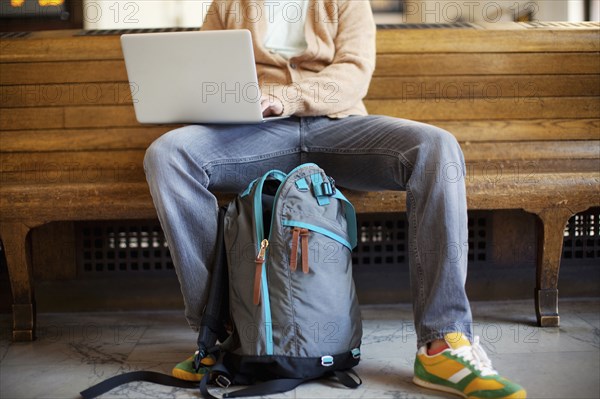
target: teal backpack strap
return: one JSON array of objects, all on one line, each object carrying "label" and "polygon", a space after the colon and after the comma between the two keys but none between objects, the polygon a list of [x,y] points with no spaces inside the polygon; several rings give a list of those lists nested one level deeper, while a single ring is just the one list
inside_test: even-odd
[{"label": "teal backpack strap", "polygon": [[[256,243],[256,253],[259,253],[262,249],[263,242],[265,241],[264,227],[262,197],[263,189],[265,182],[268,178],[273,178],[283,183],[288,175],[278,170],[271,170],[258,179],[254,189],[253,198],[253,203],[254,219]],[[260,284],[262,292],[263,309],[266,326],[271,326],[271,312],[270,299],[268,293],[267,273],[266,268],[263,268],[260,277]],[[267,327],[266,336],[267,334],[266,345],[266,350],[267,354],[273,354],[273,349],[272,328]]]},{"label": "teal backpack strap", "polygon": [[348,233],[350,241],[352,248],[356,247],[358,242],[357,237],[357,225],[356,214],[355,209],[351,202],[341,193],[341,191],[336,189],[332,196],[333,197],[339,199],[345,203],[345,211],[348,227]]}]

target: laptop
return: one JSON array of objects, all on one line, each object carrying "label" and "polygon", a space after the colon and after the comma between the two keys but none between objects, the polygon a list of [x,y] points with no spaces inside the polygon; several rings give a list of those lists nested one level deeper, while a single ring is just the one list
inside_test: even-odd
[{"label": "laptop", "polygon": [[145,124],[195,123],[259,123],[284,117],[271,117],[263,118],[260,105],[260,93],[255,64],[251,35],[248,30],[223,30],[219,31],[203,31],[135,34],[125,34],[121,36],[121,43],[137,121]]}]

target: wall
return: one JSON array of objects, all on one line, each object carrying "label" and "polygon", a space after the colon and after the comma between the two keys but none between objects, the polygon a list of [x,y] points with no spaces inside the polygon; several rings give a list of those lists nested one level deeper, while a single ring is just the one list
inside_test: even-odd
[{"label": "wall", "polygon": [[[512,21],[532,11],[534,20],[545,21],[583,21],[585,17],[584,8],[584,0],[425,0],[406,0],[403,16],[397,13],[384,13],[376,14],[377,23],[424,22],[433,23],[473,22],[478,23],[491,23]],[[84,0],[83,11],[84,29],[118,29],[180,27],[200,27],[212,0]],[[590,20],[599,20],[600,0],[591,0]]]},{"label": "wall", "polygon": [[[405,18],[407,22],[447,23],[458,22],[492,23],[512,21],[532,11],[534,20],[543,21],[564,21],[579,22],[584,20],[584,0],[481,0],[477,1],[465,0],[407,0],[405,7]],[[598,4],[600,0],[592,0],[592,20],[598,20]]]},{"label": "wall", "polygon": [[212,0],[139,0],[135,1],[127,0],[84,0],[83,12],[84,24],[84,29],[129,29],[175,27],[197,27],[201,26],[205,14]]}]

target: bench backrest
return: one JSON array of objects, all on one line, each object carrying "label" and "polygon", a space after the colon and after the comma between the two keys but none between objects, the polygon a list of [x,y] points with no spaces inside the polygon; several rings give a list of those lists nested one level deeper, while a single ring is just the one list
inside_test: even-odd
[{"label": "bench backrest", "polygon": [[[452,131],[462,144],[471,173],[497,173],[498,168],[527,174],[542,170],[588,170],[597,166],[600,123],[600,48],[598,24],[573,25],[567,28],[541,27],[517,23],[486,29],[379,29],[377,41],[377,67],[366,102],[370,112],[429,122]],[[78,36],[76,31],[35,32],[24,39],[2,39],[0,57],[0,92],[1,96],[0,147],[2,184],[47,184],[113,182],[143,182],[142,160],[146,146],[174,126],[140,126],[135,119],[118,36]]]}]

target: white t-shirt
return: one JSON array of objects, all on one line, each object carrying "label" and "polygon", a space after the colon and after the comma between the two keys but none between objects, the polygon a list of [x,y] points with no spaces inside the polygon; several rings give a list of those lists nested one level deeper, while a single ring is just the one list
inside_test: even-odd
[{"label": "white t-shirt", "polygon": [[304,28],[307,16],[309,0],[265,0],[265,5],[268,22],[268,28],[264,43],[265,47],[271,51],[278,53],[287,59],[300,54],[305,50],[307,46]]}]

